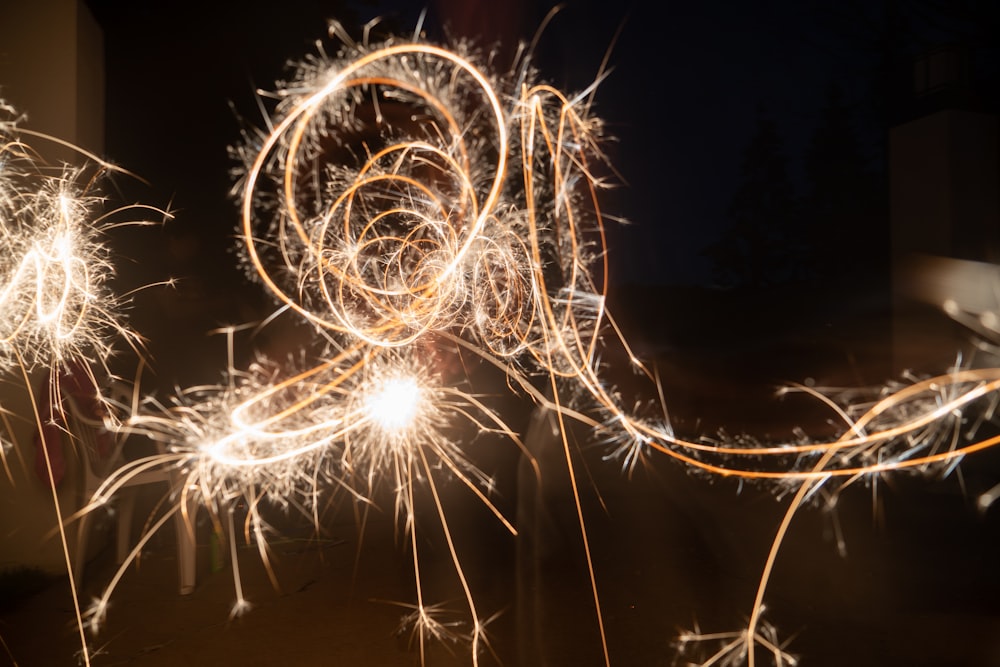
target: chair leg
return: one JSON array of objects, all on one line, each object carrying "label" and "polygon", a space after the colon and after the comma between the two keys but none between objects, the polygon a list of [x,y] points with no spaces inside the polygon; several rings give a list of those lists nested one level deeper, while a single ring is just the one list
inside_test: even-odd
[{"label": "chair leg", "polygon": [[133,487],[126,487],[119,492],[118,509],[118,517],[116,533],[116,558],[119,565],[125,562],[131,547],[131,530],[137,489]]},{"label": "chair leg", "polygon": [[77,521],[77,531],[76,550],[73,556],[72,562],[74,582],[78,590],[82,587],[84,566],[86,565],[86,557],[89,534],[90,513],[83,513]]},{"label": "chair leg", "polygon": [[175,516],[175,526],[177,541],[178,572],[180,587],[180,594],[185,595],[194,592],[196,581],[196,549],[195,532],[198,503],[188,499],[187,506],[187,518],[180,510]]}]

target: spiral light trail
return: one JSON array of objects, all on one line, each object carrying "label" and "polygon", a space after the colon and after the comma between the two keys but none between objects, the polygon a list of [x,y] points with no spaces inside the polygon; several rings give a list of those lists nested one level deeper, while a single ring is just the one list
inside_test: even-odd
[{"label": "spiral light trail", "polygon": [[[417,490],[431,499],[466,600],[465,632],[474,666],[486,649],[486,623],[492,612],[478,606],[438,490],[446,481],[463,485],[514,536],[517,528],[491,501],[490,479],[448,430],[461,421],[502,434],[538,469],[520,436],[483,397],[453,385],[435,363],[435,347],[454,347],[503,373],[510,388],[557,416],[561,457],[571,482],[605,660],[610,665],[597,577],[592,563],[567,422],[578,422],[610,445],[609,454],[629,469],[646,456],[662,454],[705,474],[756,480],[797,491],[763,575],[747,628],[740,633],[684,634],[683,645],[723,643],[703,664],[742,660],[753,666],[758,644],[780,665],[791,659],[761,614],[768,575],[789,520],[818,487],[832,494],[858,480],[906,470],[948,469],[965,455],[994,446],[998,438],[977,439],[964,432],[963,414],[991,406],[1000,388],[1000,370],[960,370],[889,392],[868,405],[842,406],[809,389],[842,419],[844,436],[828,442],[807,440],[781,444],[685,440],[676,436],[666,416],[647,420],[627,410],[602,375],[601,354],[618,346],[654,387],[655,377],[635,358],[606,309],[607,253],[599,195],[610,172],[601,149],[602,124],[590,114],[586,93],[572,97],[540,81],[526,58],[500,75],[471,47],[444,48],[419,41],[345,42],[336,55],[308,58],[279,89],[273,117],[234,151],[242,165],[238,187],[242,260],[249,276],[274,298],[277,308],[293,312],[314,330],[314,344],[296,360],[295,367],[262,358],[247,369],[232,369],[226,384],[183,391],[168,405],[147,398],[125,427],[162,441],[168,452],[133,462],[108,480],[93,502],[101,507],[134,475],[158,465],[177,468],[184,476],[157,525],[195,499],[220,523],[239,500],[249,508],[245,535],[253,535],[266,562],[264,502],[293,507],[316,517],[319,496],[336,491],[370,503],[379,489],[389,489],[411,542],[417,601],[410,617],[423,654],[426,640],[454,635],[455,622],[442,620],[422,581],[414,507]],[[63,253],[69,242],[62,232],[79,211],[55,191],[44,202],[50,233],[25,238],[4,230],[22,263],[4,273],[15,326],[4,338],[64,343],[88,316],[103,317],[102,302],[82,264]],[[92,625],[99,627],[126,562],[91,611]],[[235,567],[236,614],[249,608]],[[11,196],[0,201],[6,210],[23,209]]]}]

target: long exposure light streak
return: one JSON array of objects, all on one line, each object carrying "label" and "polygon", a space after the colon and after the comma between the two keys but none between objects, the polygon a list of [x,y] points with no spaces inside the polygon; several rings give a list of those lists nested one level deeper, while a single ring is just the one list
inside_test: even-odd
[{"label": "long exposure light streak", "polygon": [[[429,497],[465,600],[464,629],[473,666],[486,649],[489,613],[478,605],[439,489],[455,481],[486,506],[514,537],[518,526],[491,501],[491,481],[452,432],[461,422],[505,435],[536,472],[540,469],[522,439],[485,397],[452,382],[446,358],[454,348],[503,373],[509,389],[556,416],[559,455],[570,480],[577,523],[584,547],[604,663],[611,665],[597,574],[592,559],[568,423],[581,423],[629,469],[645,456],[659,453],[702,473],[764,482],[796,492],[775,539],[743,632],[682,635],[684,647],[722,643],[702,664],[755,664],[757,644],[779,665],[793,662],[762,613],[773,560],[793,515],[820,486],[833,495],[856,481],[902,471],[947,470],[966,455],[997,445],[998,437],[957,437],[964,415],[996,400],[1000,370],[957,370],[892,391],[865,407],[830,404],[844,423],[842,438],[777,444],[681,439],[665,417],[639,418],[626,409],[602,375],[601,354],[618,345],[656,392],[656,378],[635,358],[606,309],[608,262],[599,193],[605,186],[602,123],[591,115],[585,94],[571,96],[538,81],[526,55],[506,74],[496,74],[470,45],[447,49],[414,39],[356,43],[344,37],[336,55],[307,58],[273,96],[279,101],[264,130],[250,132],[234,152],[241,164],[238,187],[241,250],[247,275],[315,330],[314,342],[291,364],[261,357],[247,369],[232,368],[224,385],[184,389],[169,403],[148,397],[126,420],[125,429],[158,440],[164,452],[124,466],[96,493],[94,509],[110,501],[130,477],[157,466],[176,469],[180,479],[151,528],[198,503],[236,540],[231,508],[242,502],[248,510],[243,532],[267,563],[265,503],[299,509],[319,522],[319,496],[342,492],[362,504],[373,503],[379,489],[388,489],[410,541],[416,600],[408,617],[423,657],[427,640],[455,636],[455,622],[441,620],[440,606],[425,589],[418,546],[417,493]],[[76,285],[87,277],[58,232],[76,209],[53,193],[52,239],[37,247],[38,234],[17,242],[26,263],[9,276],[56,276],[45,288],[13,299],[18,327],[8,336],[61,343],[99,299]],[[131,561],[125,561],[91,611],[91,626],[101,627],[113,591]],[[235,615],[247,610],[233,547]]]},{"label": "long exposure light streak", "polygon": [[[113,220],[123,209],[107,211],[99,186],[108,173],[121,170],[95,156],[64,141],[20,127],[17,112],[0,99],[0,372],[19,371],[32,408],[32,415],[19,415],[35,424],[40,441],[41,471],[48,483],[80,633],[83,658],[90,665],[65,523],[56,490],[62,471],[52,461],[56,446],[39,409],[43,400],[55,408],[52,418],[60,417],[62,409],[62,368],[71,368],[87,376],[74,381],[98,385],[92,363],[106,376],[106,363],[116,342],[123,342],[138,350],[140,339],[121,323],[121,301],[109,288],[113,270],[105,237],[107,230],[120,223]],[[83,158],[84,166],[52,165],[28,141],[66,146]],[[28,373],[36,366],[49,366],[51,382],[37,395]],[[14,483],[4,448],[0,448],[0,459],[9,480]],[[4,414],[4,426],[13,439],[12,425]]]},{"label": "long exposure light streak", "polygon": [[[260,541],[259,500],[308,504],[322,485],[345,486],[359,498],[369,499],[380,482],[388,480],[405,527],[414,532],[414,484],[429,488],[468,604],[472,664],[478,664],[485,632],[437,491],[435,461],[489,505],[488,479],[445,433],[447,423],[470,418],[510,433],[484,403],[443,384],[433,369],[417,362],[421,343],[430,336],[449,341],[503,369],[512,387],[555,412],[563,434],[565,419],[581,419],[633,461],[647,448],[712,474],[800,485],[788,519],[813,485],[947,462],[994,444],[993,439],[940,449],[935,437],[955,412],[998,389],[1000,378],[989,371],[965,371],[922,382],[887,397],[851,423],[844,438],[835,441],[749,447],[679,440],[666,421],[643,421],[626,412],[600,375],[599,359],[610,320],[604,306],[607,265],[602,217],[598,203],[601,127],[576,98],[534,81],[526,62],[506,78],[488,74],[469,49],[448,50],[428,44],[390,41],[379,45],[346,43],[336,58],[307,60],[277,95],[281,101],[268,131],[239,149],[247,169],[240,185],[243,247],[250,275],[320,332],[319,364],[285,378],[256,369],[242,377],[234,391],[183,397],[178,409],[133,418],[133,425],[165,437],[189,473],[182,494],[200,493],[206,505],[245,497]],[[419,410],[389,429],[374,420],[371,407],[386,384],[402,377],[421,398]],[[561,443],[587,557],[605,662],[610,664],[598,591],[569,440]],[[413,616],[420,645],[442,633],[421,583],[417,542],[412,545],[418,605]],[[768,564],[744,639],[744,653],[753,665]],[[492,508],[513,534],[514,525]]]},{"label": "long exposure light streak", "polygon": [[17,363],[18,355],[29,365],[58,362],[90,352],[95,358],[108,358],[111,331],[120,331],[115,301],[106,284],[112,271],[105,245],[100,238],[100,221],[93,221],[92,212],[103,199],[93,191],[92,181],[100,176],[80,168],[46,166],[20,138],[0,133],[0,250],[4,261],[0,269],[0,308],[4,315],[0,323],[0,359],[6,368]]}]

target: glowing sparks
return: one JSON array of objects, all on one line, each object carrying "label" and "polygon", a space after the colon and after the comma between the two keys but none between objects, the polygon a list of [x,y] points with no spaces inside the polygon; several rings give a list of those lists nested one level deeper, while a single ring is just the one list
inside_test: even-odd
[{"label": "glowing sparks", "polygon": [[[248,368],[232,368],[224,385],[183,390],[168,404],[146,397],[125,426],[160,441],[164,453],[131,463],[110,477],[93,502],[99,507],[131,477],[154,467],[172,467],[182,480],[151,525],[154,531],[193,500],[207,508],[215,522],[232,521],[231,507],[242,502],[248,510],[246,529],[266,561],[264,501],[319,517],[320,498],[341,493],[367,507],[387,488],[411,543],[416,602],[409,617],[419,644],[466,631],[475,665],[485,647],[488,613],[478,607],[438,489],[447,482],[460,484],[514,535],[515,525],[491,501],[491,481],[452,433],[462,424],[504,435],[538,469],[522,439],[476,387],[468,388],[470,363],[498,371],[508,387],[551,413],[557,452],[570,479],[582,543],[589,542],[566,421],[583,423],[629,471],[651,453],[659,453],[706,474],[767,482],[795,496],[776,537],[746,629],[732,633],[682,636],[685,646],[701,643],[704,664],[754,663],[754,644],[763,646],[777,664],[795,664],[761,614],[769,572],[791,518],[819,489],[833,496],[851,483],[896,471],[950,470],[963,456],[996,445],[997,438],[978,440],[963,415],[976,411],[991,415],[1000,389],[1000,370],[957,370],[934,379],[918,379],[861,403],[798,387],[828,404],[843,424],[840,438],[768,444],[749,438],[686,441],[675,434],[667,418],[628,411],[602,376],[601,355],[614,345],[644,373],[606,310],[606,250],[599,196],[603,183],[602,127],[583,101],[538,81],[526,58],[500,77],[467,45],[451,50],[421,42],[391,40],[377,44],[346,42],[334,56],[304,61],[275,95],[279,101],[265,131],[251,132],[234,153],[243,163],[238,188],[242,259],[247,272],[285,309],[312,326],[313,342],[291,361],[259,359]],[[91,347],[106,355],[100,331],[112,325],[113,300],[104,286],[110,268],[89,219],[96,197],[74,189],[80,174],[69,171],[29,187],[0,170],[0,249],[12,262],[0,268],[0,341],[31,359],[56,358]],[[465,598],[464,622],[444,622],[421,577],[416,505],[420,496],[431,505]],[[609,662],[598,583],[588,550],[589,576],[605,663]],[[25,148],[13,140],[0,149],[0,164],[28,164]],[[99,626],[127,561],[92,610],[92,626]],[[247,610],[233,548],[235,614]]]},{"label": "glowing sparks", "polygon": [[92,221],[93,211],[101,201],[97,195],[88,194],[77,185],[84,177],[82,170],[65,168],[54,174],[40,170],[25,145],[9,139],[0,149],[0,216],[3,230],[0,238],[0,309],[0,355],[10,365],[19,355],[30,364],[40,361],[60,361],[95,349],[99,359],[107,356],[106,340],[109,329],[122,330],[116,321],[114,299],[107,286],[112,270],[98,227]]},{"label": "glowing sparks", "polygon": [[422,392],[415,379],[411,377],[392,377],[383,381],[381,385],[376,387],[365,401],[366,412],[380,427],[390,433],[397,433],[411,425],[421,407],[422,399]]},{"label": "glowing sparks", "polygon": [[[502,370],[511,386],[544,401],[528,374],[547,373],[551,384],[568,379],[608,400],[595,371],[605,300],[588,267],[603,256],[602,225],[597,200],[600,126],[576,100],[535,81],[526,60],[508,78],[494,76],[469,49],[450,50],[428,44],[391,41],[377,45],[347,43],[336,57],[306,60],[283,90],[269,132],[256,135],[236,151],[246,165],[240,188],[243,245],[247,270],[281,305],[316,328],[315,346],[302,356],[315,362],[285,369],[265,359],[248,370],[235,370],[226,387],[186,390],[168,407],[148,401],[128,425],[162,441],[170,451],[159,461],[185,471],[184,497],[194,494],[215,513],[241,497],[250,508],[248,522],[259,528],[261,499],[313,512],[323,491],[342,489],[369,504],[382,484],[391,490],[403,526],[414,533],[416,493],[429,493],[465,594],[474,663],[485,645],[485,622],[466,579],[437,487],[449,479],[462,484],[514,534],[513,524],[490,501],[491,481],[447,433],[462,422],[510,436],[513,446],[524,446],[484,397],[452,387],[456,354]],[[435,604],[427,599],[420,576],[417,542],[412,545],[418,602],[415,618],[426,618]],[[103,493],[111,496],[135,467],[110,480]],[[433,624],[424,624],[417,634],[434,637]]]},{"label": "glowing sparks", "polygon": [[[433,350],[443,344],[503,373],[508,385],[553,412],[584,546],[589,541],[564,422],[572,419],[592,428],[629,470],[653,451],[706,473],[772,482],[798,489],[782,531],[798,506],[828,480],[851,481],[892,471],[951,464],[966,454],[994,443],[961,444],[947,436],[949,419],[1000,387],[996,373],[958,373],[902,388],[860,411],[840,409],[846,435],[832,442],[801,441],[777,445],[680,439],[663,416],[647,418],[628,412],[601,376],[601,354],[614,342],[636,360],[617,330],[605,307],[606,260],[604,226],[598,199],[602,181],[601,125],[577,97],[536,81],[527,61],[519,62],[508,77],[496,76],[468,49],[392,40],[379,44],[346,42],[334,58],[318,57],[303,62],[275,97],[280,100],[266,132],[247,132],[247,142],[233,151],[245,165],[238,189],[245,266],[249,275],[273,295],[279,307],[295,313],[315,329],[315,345],[303,355],[316,365],[283,369],[265,362],[234,374],[229,386],[183,393],[175,406],[135,415],[130,424],[170,444],[166,463],[184,468],[187,488],[212,509],[244,498],[263,555],[261,498],[312,513],[323,490],[340,489],[369,504],[382,484],[391,489],[397,512],[410,535],[417,600],[412,616],[420,643],[441,633],[422,583],[414,506],[418,486],[430,495],[465,595],[472,660],[477,665],[486,627],[455,546],[437,486],[449,479],[460,482],[514,534],[516,529],[490,501],[490,481],[445,432],[463,421],[507,435],[530,458],[520,439],[483,398],[443,382],[452,363]],[[754,642],[764,644],[780,662],[790,660],[760,616],[772,555],[746,630],[726,637],[725,655],[742,654],[753,664]],[[589,567],[598,632],[605,643],[597,574]],[[237,580],[237,604],[246,603]],[[543,377],[544,392],[532,380]]]},{"label": "glowing sparks", "polygon": [[[45,388],[55,414],[62,410],[61,368],[75,363],[86,378],[76,377],[77,382],[94,381],[94,371],[84,361],[105,365],[112,352],[112,335],[135,347],[139,340],[119,322],[119,302],[108,286],[113,270],[103,233],[115,211],[99,214],[105,202],[97,187],[113,166],[58,139],[20,129],[14,110],[0,99],[0,373],[18,368],[31,404],[33,421],[39,433],[44,471],[50,485],[60,541],[67,568],[80,635],[83,663],[90,662],[65,526],[56,489],[57,477],[46,437],[39,404],[28,375],[30,367],[44,364],[50,368],[51,385]],[[66,145],[84,158],[84,166],[51,166],[24,138]],[[7,445],[0,446],[0,460],[9,479],[13,479],[7,461]],[[11,429],[4,413],[4,428]]]}]

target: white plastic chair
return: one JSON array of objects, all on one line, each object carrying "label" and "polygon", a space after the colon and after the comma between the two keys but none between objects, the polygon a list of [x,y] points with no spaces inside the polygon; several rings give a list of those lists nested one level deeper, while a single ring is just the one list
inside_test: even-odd
[{"label": "white plastic chair", "polygon": [[[78,508],[84,508],[91,502],[100,486],[116,470],[126,463],[123,449],[129,434],[115,434],[110,451],[101,452],[100,434],[108,432],[103,423],[85,415],[71,395],[63,394],[67,430],[78,453],[80,473]],[[183,483],[179,471],[171,468],[158,467],[129,476],[116,499],[118,509],[116,539],[117,563],[123,563],[131,550],[131,529],[136,493],[140,486],[158,483],[167,483],[171,493]],[[178,511],[174,520],[178,554],[178,572],[181,595],[194,591],[196,579],[196,553],[193,526],[189,526],[182,512]],[[77,542],[73,565],[77,585],[81,584],[93,512],[86,512],[78,519]],[[195,515],[193,511],[188,513],[192,520]]]}]

